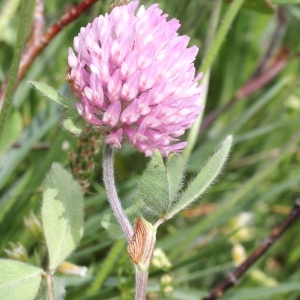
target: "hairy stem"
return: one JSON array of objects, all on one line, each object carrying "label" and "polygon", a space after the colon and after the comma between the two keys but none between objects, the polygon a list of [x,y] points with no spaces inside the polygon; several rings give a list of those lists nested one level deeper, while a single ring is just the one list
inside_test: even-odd
[{"label": "hairy stem", "polygon": [[135,264],[136,282],[136,291],[135,300],[146,300],[148,273],[148,269],[155,244],[156,238],[156,228],[154,231],[151,225],[144,220],[136,220],[135,227],[135,232],[133,229],[122,207],[116,189],[113,168],[113,148],[109,145],[105,145],[103,163],[103,174],[105,187],[109,202],[118,221],[128,241],[130,250],[126,249],[130,255],[132,260]]},{"label": "hairy stem", "polygon": [[136,291],[135,300],[146,300],[147,287],[148,275],[148,271],[140,270],[136,265]]},{"label": "hairy stem", "polygon": [[113,150],[112,146],[106,144],[104,149],[103,168],[103,173],[104,183],[106,190],[107,196],[115,216],[117,219],[122,229],[126,236],[127,241],[130,242],[133,234],[133,229],[123,209],[117,194],[115,183],[113,167]]},{"label": "hairy stem", "polygon": [[55,300],[54,296],[53,283],[53,278],[52,274],[47,274],[47,288],[48,296],[48,300]]}]

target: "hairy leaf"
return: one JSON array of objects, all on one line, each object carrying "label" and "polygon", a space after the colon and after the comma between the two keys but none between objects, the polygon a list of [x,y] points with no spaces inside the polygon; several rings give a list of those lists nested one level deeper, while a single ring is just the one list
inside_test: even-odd
[{"label": "hairy leaf", "polygon": [[31,300],[35,299],[37,293],[39,288],[43,271],[42,269],[17,261],[0,259],[0,299],[11,300],[21,299],[24,300]]},{"label": "hairy leaf", "polygon": [[42,209],[42,214],[43,228],[49,255],[49,269],[54,270],[77,246],[83,234],[83,198],[81,189],[79,185],[65,169],[58,163],[53,163],[52,167],[46,178],[44,187]]},{"label": "hairy leaf", "polygon": [[42,93],[42,95],[53,101],[62,106],[66,108],[69,108],[74,109],[74,100],[70,98],[66,98],[66,97],[62,95],[58,92],[52,87],[42,82],[29,81],[28,83],[31,85],[40,92]]},{"label": "hairy leaf", "polygon": [[179,200],[170,211],[168,214],[168,218],[170,218],[180,211],[185,208],[198,198],[209,186],[217,176],[220,172],[228,156],[231,147],[232,141],[232,136],[228,136],[222,143],[220,148],[215,154],[207,163],[197,176],[191,183],[184,192],[182,196]]}]

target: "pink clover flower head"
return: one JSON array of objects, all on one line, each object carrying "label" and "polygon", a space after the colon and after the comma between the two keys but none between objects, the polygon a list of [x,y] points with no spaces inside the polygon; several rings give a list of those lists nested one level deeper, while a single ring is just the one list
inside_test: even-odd
[{"label": "pink clover flower head", "polygon": [[151,5],[147,10],[142,6],[135,12],[139,2],[134,0],[127,5],[114,8],[111,13],[104,16],[100,16],[79,31],[78,36],[74,38],[74,50],[69,48],[68,65],[69,63],[68,79],[74,92],[80,100],[76,105],[79,114],[89,123],[94,125],[106,138],[105,142],[119,149],[122,142],[127,141],[147,156],[151,156],[156,148],[166,157],[172,152],[181,151],[188,143],[179,141],[178,137],[182,135],[186,129],[190,128],[203,108],[200,101],[204,91],[204,85],[198,86],[198,82],[201,78],[202,74],[195,77],[195,68],[193,62],[198,51],[196,46],[186,48],[190,38],[186,36],[179,36],[177,31],[180,26],[179,21],[175,19],[167,21],[167,16],[158,8],[158,4]]}]

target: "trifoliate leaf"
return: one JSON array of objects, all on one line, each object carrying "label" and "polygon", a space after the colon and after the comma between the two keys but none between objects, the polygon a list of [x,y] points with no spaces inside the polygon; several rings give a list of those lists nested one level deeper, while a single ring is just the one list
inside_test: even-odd
[{"label": "trifoliate leaf", "polygon": [[21,262],[10,260],[0,259],[0,299],[11,300],[21,299],[24,300],[34,300],[38,291],[41,281],[41,275],[44,273],[42,269]]},{"label": "trifoliate leaf", "polygon": [[83,197],[80,185],[72,177],[60,164],[54,163],[45,180],[42,207],[42,216],[43,228],[49,255],[49,269],[54,270],[77,246],[83,234]]},{"label": "trifoliate leaf", "polygon": [[171,154],[168,158],[166,164],[165,164],[161,155],[158,151],[155,151],[153,156],[142,176],[140,187],[143,200],[149,210],[154,214],[159,217],[166,215],[171,208],[178,197],[178,193],[181,187],[183,178],[184,164],[183,158],[177,154]]},{"label": "trifoliate leaf", "polygon": [[154,214],[159,217],[163,215],[167,212],[169,205],[169,199],[168,178],[167,174],[161,154],[157,151],[155,151],[147,167],[142,176],[140,185],[141,195],[145,204],[150,211]]}]

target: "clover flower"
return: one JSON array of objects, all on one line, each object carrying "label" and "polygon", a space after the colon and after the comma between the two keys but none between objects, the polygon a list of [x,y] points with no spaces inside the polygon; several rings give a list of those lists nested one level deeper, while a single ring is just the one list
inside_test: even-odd
[{"label": "clover flower", "polygon": [[167,15],[162,13],[157,4],[150,6],[147,10],[142,5],[134,15],[139,2],[133,1],[127,5],[114,8],[111,13],[104,16],[100,16],[79,31],[78,36],[74,38],[74,48],[77,54],[70,47],[68,59],[69,68],[68,79],[75,94],[81,100],[76,105],[77,111],[88,123],[93,124],[105,138],[105,142],[112,145],[116,148],[120,148],[123,141],[127,141],[147,156],[151,156],[156,148],[167,157],[169,153],[181,151],[188,143],[179,141],[178,137],[182,135],[186,129],[190,128],[203,108],[201,104],[201,98],[204,89],[203,85],[198,86],[198,82],[201,78],[201,74],[195,78],[195,68],[193,62],[198,51],[196,46],[186,48],[190,38],[186,36],[179,36],[177,31],[180,26],[179,21],[175,19],[166,22]]}]

